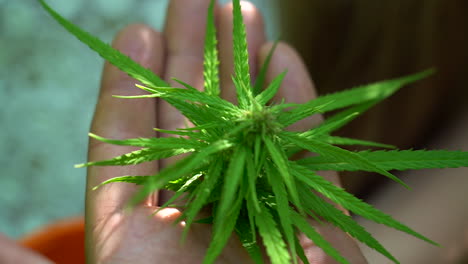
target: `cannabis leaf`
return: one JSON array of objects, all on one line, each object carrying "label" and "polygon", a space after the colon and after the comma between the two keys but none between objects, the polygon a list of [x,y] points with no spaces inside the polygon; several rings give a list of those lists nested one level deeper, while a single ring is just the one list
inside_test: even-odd
[{"label": "cannabis leaf", "polygon": [[233,1],[233,43],[234,65],[234,74],[233,81],[235,85],[237,93],[238,102],[240,108],[245,108],[249,106],[253,103],[253,97],[250,80],[249,59],[248,51],[247,46],[245,26],[244,24],[239,1]]},{"label": "cannabis leaf", "polygon": [[[210,2],[207,18],[204,54],[204,91],[199,91],[189,84],[176,79],[184,88],[174,88],[147,69],[63,18],[43,1],[39,0],[46,11],[68,31],[104,58],[143,84],[136,86],[149,94],[136,96],[115,96],[121,98],[160,98],[167,101],[182,113],[195,127],[174,130],[154,129],[175,136],[170,138],[106,139],[90,133],[93,138],[109,144],[138,147],[135,151],[108,160],[83,163],[76,167],[132,165],[185,154],[184,158],[152,175],[117,175],[95,187],[116,182],[126,182],[142,186],[129,204],[134,205],[159,188],[174,190],[175,195],[160,208],[171,206],[178,199],[184,196],[186,202],[178,221],[186,221],[183,240],[193,223],[212,223],[213,233],[203,264],[214,263],[233,233],[237,235],[254,262],[261,264],[265,256],[258,243],[262,243],[269,260],[275,264],[297,263],[298,259],[309,264],[297,235],[302,232],[339,263],[350,263],[334,247],[319,234],[309,220],[313,220],[320,225],[325,221],[341,229],[395,263],[400,263],[375,238],[356,222],[316,193],[352,212],[371,220],[404,232],[435,245],[436,243],[321,177],[317,172],[323,170],[376,172],[407,186],[389,171],[398,170],[468,166],[468,152],[441,150],[397,150],[395,146],[362,140],[333,136],[333,132],[347,124],[379,102],[390,96],[406,85],[426,77],[434,71],[429,70],[403,77],[366,85],[316,98],[303,104],[280,103],[273,105],[268,104],[277,93],[286,74],[286,70],[266,85],[266,74],[277,41],[270,51],[254,84],[251,83],[246,36],[239,0],[233,0],[233,23],[234,83],[237,95],[237,105],[220,98],[219,64],[214,13],[214,0]],[[336,112],[319,125],[307,131],[286,131],[289,126],[311,115],[332,111]],[[391,149],[374,151],[348,151],[336,145],[356,145]],[[295,160],[289,159],[292,155],[304,150],[315,153],[312,157]],[[205,219],[196,218],[204,207],[212,207],[212,216]]]},{"label": "cannabis leaf", "polygon": [[218,56],[217,44],[216,33],[216,29],[214,21],[214,2],[211,2],[208,9],[205,45],[204,70],[204,82],[205,92],[209,95],[217,96],[220,94],[219,79],[219,72],[218,67],[219,63]]},{"label": "cannabis leaf", "polygon": [[[468,167],[468,153],[460,151],[430,150],[394,150],[390,151],[367,151],[355,152],[385,170],[403,170],[418,169],[441,168],[447,168]],[[360,169],[347,162],[341,162],[332,158],[327,158],[325,159],[321,156],[316,156],[299,160],[298,163],[308,167],[312,167],[316,170],[352,171],[356,171]]]}]

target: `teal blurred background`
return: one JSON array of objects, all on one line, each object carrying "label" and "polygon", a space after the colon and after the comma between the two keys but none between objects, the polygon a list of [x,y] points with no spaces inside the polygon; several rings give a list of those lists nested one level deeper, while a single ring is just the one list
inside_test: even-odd
[{"label": "teal blurred background", "polygon": [[[37,1],[27,0],[0,0],[0,129],[0,147],[2,151],[0,158],[1,177],[0,184],[0,232],[16,238],[39,228],[43,225],[61,218],[83,214],[85,169],[74,169],[72,165],[86,161],[87,143],[87,135],[97,96],[103,60],[96,54],[69,34],[41,9]],[[130,23],[143,22],[161,31],[164,21],[168,0],[48,0],[47,2],[62,15],[107,42],[111,41],[114,34],[121,28]],[[264,14],[270,38],[276,38],[277,28],[273,1],[268,0],[251,1],[256,4]]]}]

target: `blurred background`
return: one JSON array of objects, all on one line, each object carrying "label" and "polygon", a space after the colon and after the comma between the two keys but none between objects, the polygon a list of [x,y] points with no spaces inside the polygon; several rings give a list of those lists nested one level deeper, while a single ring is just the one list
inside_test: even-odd
[{"label": "blurred background", "polygon": [[[438,71],[431,77],[405,88],[341,130],[338,134],[392,144],[400,148],[468,150],[468,85],[466,81],[468,74],[468,18],[465,13],[468,9],[468,0],[382,0],[378,1],[356,0],[349,1],[335,0],[279,1],[282,32],[287,40],[302,53],[320,95],[353,86],[399,76],[434,67]],[[414,190],[407,190],[380,176],[360,173],[342,175],[343,183],[348,190],[404,223],[441,244],[439,248],[377,224],[357,219],[403,263],[413,264],[434,263],[468,263],[468,168],[459,169],[411,171],[399,174]],[[362,247],[369,263],[391,263],[373,250]]]},{"label": "blurred background", "polygon": [[[468,2],[464,0],[383,0],[379,1],[351,0],[252,0],[264,14],[269,39],[274,40],[279,36],[297,49],[303,56],[320,94],[341,90],[357,85],[395,77],[435,67],[438,72],[431,77],[404,89],[338,133],[342,135],[393,144],[401,148],[441,148],[455,150],[468,150],[468,106],[467,102],[468,46]],[[35,0],[0,0],[0,145],[3,151],[0,157],[1,176],[0,193],[0,231],[14,238],[18,238],[52,221],[83,214],[85,169],[74,169],[72,165],[86,161],[87,135],[96,100],[103,61],[93,52],[67,33],[42,10]],[[400,175],[414,188],[410,192],[376,175],[352,174],[343,175],[344,184],[348,190],[443,245],[442,249],[436,248],[390,229],[358,219],[403,263],[413,264],[426,263],[468,263],[468,207],[467,203],[468,173],[466,169],[411,172]],[[48,0],[49,4],[67,18],[108,43],[121,27],[134,22],[144,22],[162,31],[168,0],[113,0],[111,5],[109,0]],[[365,247],[364,251],[370,263],[390,263]]]}]

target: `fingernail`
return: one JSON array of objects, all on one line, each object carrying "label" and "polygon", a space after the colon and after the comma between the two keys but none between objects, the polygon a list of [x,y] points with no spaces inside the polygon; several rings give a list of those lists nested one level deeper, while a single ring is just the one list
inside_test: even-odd
[{"label": "fingernail", "polygon": [[[144,67],[152,70],[156,72],[156,66],[161,64],[161,58],[156,57],[162,52],[157,52],[162,46],[160,39],[153,30],[146,26],[140,25],[130,25],[119,32],[115,38],[112,44],[113,47],[129,57]],[[128,75],[114,67],[110,67],[109,72],[109,76],[111,80],[124,80],[129,79]],[[106,63],[106,67],[109,67],[109,63]]]},{"label": "fingernail", "polygon": [[146,36],[146,41],[144,36],[149,34],[147,32],[145,35],[145,29],[135,25],[132,25],[125,28],[118,33],[113,42],[112,46],[131,58],[136,61],[140,61],[144,60],[145,56],[149,50],[148,46],[149,42],[148,36]]}]

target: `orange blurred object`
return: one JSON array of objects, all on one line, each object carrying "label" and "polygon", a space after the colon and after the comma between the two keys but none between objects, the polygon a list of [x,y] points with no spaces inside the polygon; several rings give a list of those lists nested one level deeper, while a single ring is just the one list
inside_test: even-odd
[{"label": "orange blurred object", "polygon": [[85,262],[84,236],[85,238],[84,217],[76,217],[58,221],[46,226],[43,228],[20,239],[19,243],[24,246],[33,250],[46,257],[57,264],[84,264]]}]

